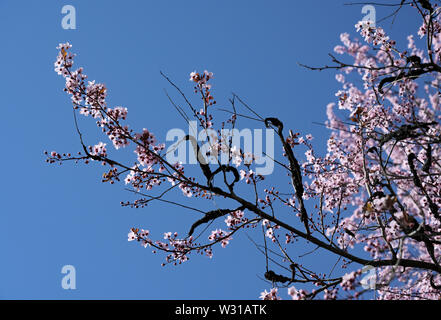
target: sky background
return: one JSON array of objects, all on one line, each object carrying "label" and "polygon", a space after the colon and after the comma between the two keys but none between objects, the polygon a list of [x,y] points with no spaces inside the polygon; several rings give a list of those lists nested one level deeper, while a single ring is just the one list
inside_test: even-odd
[{"label": "sky background", "polygon": [[[199,216],[194,213],[159,203],[139,210],[120,207],[119,202],[134,199],[122,186],[101,183],[102,168],[98,165],[47,165],[42,151],[76,152],[81,148],[74,128],[70,101],[63,91],[64,80],[52,70],[59,42],[70,41],[76,54],[75,67],[83,66],[90,79],[107,84],[109,105],[128,107],[130,126],[139,129],[148,128],[163,142],[169,128],[187,128],[165,97],[164,88],[173,95],[173,90],[158,73],[162,70],[192,98],[192,86],[188,79],[190,71],[207,69],[215,73],[214,92],[219,105],[225,105],[234,91],[264,116],[277,116],[290,128],[303,134],[311,133],[316,137],[314,143],[321,151],[330,132],[313,122],[325,122],[325,105],[336,100],[334,94],[339,88],[334,72],[313,72],[300,68],[296,62],[320,66],[329,62],[327,55],[338,43],[341,32],[355,33],[354,24],[363,17],[360,6],[345,6],[341,0],[296,1],[228,0],[101,1],[42,1],[0,0],[0,64],[1,68],[0,87],[3,144],[1,150],[2,181],[0,187],[0,298],[7,299],[256,299],[262,290],[271,288],[262,278],[265,271],[264,258],[244,235],[237,236],[226,249],[216,248],[213,259],[192,256],[184,265],[160,267],[165,257],[126,240],[129,227],[143,227],[152,231],[152,238],[161,238],[164,231],[186,231]],[[416,27],[405,20],[415,17],[412,11],[402,10],[397,23],[391,26],[390,20],[382,25],[399,42]],[[73,265],[76,269],[77,290],[64,290],[61,286],[63,265]],[[76,30],[63,30],[61,7],[69,4],[76,8]],[[82,118],[80,126],[85,130],[87,145],[107,139],[98,133],[90,119]],[[335,257],[324,255],[308,258],[314,264],[335,263]],[[378,19],[391,13],[392,8],[376,6]],[[305,253],[306,249],[294,247],[294,256]],[[249,233],[259,242],[258,234]]]}]

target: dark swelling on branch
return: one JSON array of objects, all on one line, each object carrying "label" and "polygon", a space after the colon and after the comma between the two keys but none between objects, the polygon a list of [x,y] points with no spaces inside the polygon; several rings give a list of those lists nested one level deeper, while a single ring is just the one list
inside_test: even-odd
[{"label": "dark swelling on branch", "polygon": [[310,234],[308,216],[306,209],[304,205],[303,197],[304,191],[302,174],[300,166],[298,161],[294,155],[293,151],[291,147],[287,142],[283,134],[283,123],[279,119],[275,118],[265,118],[265,124],[268,129],[272,124],[277,128],[276,132],[279,137],[286,155],[289,161],[289,166],[292,184],[295,190],[295,194],[300,207],[301,221],[304,223],[305,229],[308,235]]}]

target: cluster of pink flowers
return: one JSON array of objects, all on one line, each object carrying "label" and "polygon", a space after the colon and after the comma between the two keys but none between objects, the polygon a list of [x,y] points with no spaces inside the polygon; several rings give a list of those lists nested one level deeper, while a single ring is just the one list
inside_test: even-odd
[{"label": "cluster of pink flowers", "polygon": [[195,92],[202,92],[206,98],[206,102],[209,103],[214,104],[215,102],[210,100],[214,100],[214,99],[211,95],[209,90],[211,90],[211,84],[208,83],[211,78],[213,78],[213,73],[206,70],[201,74],[200,74],[195,71],[191,72],[190,75],[190,81],[192,81],[196,83]]},{"label": "cluster of pink flowers", "polygon": [[194,87],[194,91],[201,94],[204,105],[204,109],[200,109],[199,115],[203,117],[199,118],[201,125],[205,128],[211,128],[213,125],[213,119],[212,115],[208,113],[208,107],[217,104],[211,92],[211,85],[209,82],[213,77],[213,73],[206,70],[202,74],[195,71],[191,72],[189,80],[196,83]]},{"label": "cluster of pink flowers", "polygon": [[[430,20],[430,16],[428,15],[426,15],[424,19],[423,23],[419,29],[417,34],[422,38],[427,35],[428,25],[428,21]],[[432,33],[434,37],[437,37],[439,34],[441,30],[441,25],[439,21],[437,20],[432,20],[432,22],[430,28]]]},{"label": "cluster of pink flowers", "polygon": [[[386,142],[381,145],[386,156],[381,160],[377,153],[379,149],[378,139],[410,123],[428,123],[441,120],[437,85],[441,77],[439,73],[427,74],[433,78],[432,85],[425,85],[424,90],[429,98],[417,97],[419,84],[416,79],[404,79],[394,84],[399,90],[388,89],[380,101],[373,88],[386,73],[400,74],[394,67],[406,66],[407,51],[384,54],[396,43],[390,41],[381,28],[375,28],[366,23],[356,27],[368,43],[383,45],[376,53],[370,54],[368,48],[356,40],[351,40],[347,34],[341,36],[344,46],[338,46],[335,51],[340,54],[348,54],[354,58],[355,64],[367,69],[342,68],[347,75],[355,71],[363,76],[364,84],[361,90],[340,75],[337,79],[344,87],[335,95],[339,98],[338,107],[344,112],[348,112],[353,125],[337,118],[334,103],[328,106],[328,124],[333,130],[328,143],[328,153],[323,157],[316,157],[311,149],[306,152],[307,161],[303,165],[311,180],[306,190],[313,197],[323,194],[323,214],[332,217],[340,216],[339,226],[327,228],[327,236],[337,235],[340,248],[351,248],[361,245],[376,260],[391,258],[390,247],[395,248],[403,258],[433,262],[423,242],[418,242],[406,236],[402,228],[412,229],[418,226],[409,217],[414,217],[434,230],[440,230],[440,221],[431,212],[426,195],[415,185],[413,179],[399,179],[412,174],[408,164],[408,154],[415,154],[419,163],[424,164],[427,160],[427,151],[424,146],[431,140],[426,137],[440,137],[441,128],[440,124],[432,125],[426,135],[411,140]],[[407,297],[420,298],[439,297],[430,286],[427,274],[424,270],[406,269],[400,271],[397,279],[402,281],[402,295],[390,285],[377,291],[385,299]],[[440,168],[434,165],[429,174],[418,167],[417,172],[427,193],[437,206],[441,208],[441,181],[438,174]],[[356,290],[358,284],[356,280],[361,271],[352,271],[343,276],[341,286],[346,291]],[[370,198],[370,193],[386,191],[381,183],[385,181],[384,170],[386,170],[396,194]],[[416,46],[414,40],[410,35],[408,48],[425,63],[429,61]],[[378,268],[379,282],[385,282],[390,275],[390,268]],[[441,43],[436,19],[434,25],[433,46],[439,48]],[[440,144],[432,144],[431,157],[439,159],[441,152]],[[395,219],[384,220],[383,216],[393,210]],[[361,224],[365,228],[378,226],[368,233],[359,231]],[[434,256],[441,256],[440,246],[434,246]],[[342,218],[341,213],[348,207],[354,208]],[[388,157],[387,170],[379,164]],[[368,69],[386,66],[381,72]],[[384,223],[383,227],[378,227],[379,218]],[[366,190],[366,184],[373,184],[370,190]],[[439,241],[439,236],[433,236],[434,241]],[[418,296],[409,292],[418,292]]]},{"label": "cluster of pink flowers", "polygon": [[[153,240],[149,238],[150,231],[136,228],[131,228],[128,234],[128,241],[138,241],[144,247],[154,247],[153,253],[157,253],[157,250],[163,251],[167,253],[166,259],[166,263],[180,264],[189,260],[189,254],[194,251],[201,254],[205,254],[209,258],[213,258],[212,244],[204,245],[195,242],[195,238],[192,236],[182,239],[178,238],[178,232],[170,232],[164,233],[164,238],[167,242],[159,240]],[[212,242],[220,242],[224,249],[232,238],[228,233],[220,229],[215,229],[208,238]]]},{"label": "cluster of pink flowers", "polygon": [[358,23],[357,22],[356,27],[357,31],[362,35],[367,43],[373,43],[373,45],[381,45],[386,51],[390,50],[393,45],[395,45],[395,41],[392,40],[387,36],[382,28],[372,26],[372,21],[362,21]]},{"label": "cluster of pink flowers", "polygon": [[149,238],[150,231],[148,230],[133,228],[132,227],[128,235],[128,241],[138,241],[144,247],[154,247],[153,253],[158,252],[155,250],[161,250],[167,252],[166,263],[180,264],[189,260],[188,255],[193,249],[196,245],[194,242],[194,238],[191,236],[185,239],[178,239],[178,234],[169,232],[164,234],[164,239],[168,241],[168,242],[157,240],[155,241]]},{"label": "cluster of pink flowers", "polygon": [[265,228],[266,228],[265,236],[270,239],[271,239],[272,242],[276,242],[277,241],[276,239],[277,235],[275,233],[276,230],[280,229],[280,226],[276,225],[272,225],[269,220],[264,219],[262,222],[262,226]]},{"label": "cluster of pink flowers", "polygon": [[346,274],[342,277],[342,281],[341,284],[340,284],[343,290],[348,291],[354,290],[356,286],[356,282],[357,278],[362,274],[361,270],[357,270]]},{"label": "cluster of pink flowers", "polygon": [[[293,300],[304,300],[308,297],[308,292],[302,289],[299,290],[292,286],[288,288],[287,293],[291,298]],[[274,287],[274,288],[270,289],[270,291],[264,290],[261,294],[259,298],[262,300],[282,300],[282,299],[278,294],[278,288]]]},{"label": "cluster of pink flowers", "polygon": [[249,220],[248,219],[244,217],[244,211],[240,210],[236,210],[229,214],[225,220],[226,225],[231,229],[234,229],[235,227],[247,222]]},{"label": "cluster of pink flowers", "polygon": [[281,300],[279,296],[277,295],[278,293],[278,289],[276,288],[272,288],[269,292],[266,290],[263,291],[260,296],[260,299],[265,300]]},{"label": "cluster of pink flowers", "polygon": [[138,163],[145,167],[150,167],[156,164],[160,163],[159,159],[156,155],[165,148],[165,144],[156,144],[156,139],[154,135],[146,129],[144,128],[142,133],[136,133],[135,138],[139,143],[134,151],[137,155]]},{"label": "cluster of pink flowers", "polygon": [[56,71],[58,75],[61,75],[66,78],[69,74],[70,73],[69,69],[73,66],[73,59],[75,55],[68,51],[72,46],[71,44],[67,42],[68,43],[60,43],[55,49],[60,50],[57,56],[56,62],[54,63],[55,69],[55,73]]},{"label": "cluster of pink flowers", "polygon": [[92,147],[93,146],[89,146],[89,150],[90,154],[102,157],[106,157],[107,155],[107,151],[106,144],[102,142],[99,142],[99,143]]},{"label": "cluster of pink flowers", "polygon": [[324,300],[336,300],[337,298],[338,288],[336,288],[329,290],[330,289],[325,289],[324,292],[324,297],[323,295]]},{"label": "cluster of pink flowers", "polygon": [[258,181],[261,181],[265,179],[263,175],[257,174],[251,169],[247,170],[241,169],[239,172],[241,181],[242,180],[245,179],[246,184],[249,184],[254,183]]},{"label": "cluster of pink flowers", "polygon": [[213,230],[208,238],[211,241],[219,241],[221,242],[221,246],[224,248],[228,245],[230,240],[232,240],[232,238],[229,233],[221,229],[215,229],[217,230]]},{"label": "cluster of pink flowers", "polygon": [[302,289],[298,290],[293,286],[292,286],[288,288],[288,294],[291,298],[293,300],[304,300],[307,296],[308,293],[304,290]]},{"label": "cluster of pink flowers", "polygon": [[73,59],[75,55],[69,52],[72,46],[68,43],[65,44],[61,44],[56,48],[60,50],[55,63],[55,71],[64,77],[66,82],[65,89],[72,97],[72,101],[75,109],[79,109],[80,113],[85,116],[91,116],[97,119],[97,124],[108,137],[116,149],[127,146],[132,140],[137,146],[135,152],[137,154],[139,165],[143,166],[147,168],[160,163],[159,158],[153,154],[157,154],[165,148],[164,144],[159,144],[155,145],[155,139],[154,135],[145,129],[140,133],[133,133],[127,125],[120,124],[122,121],[127,119],[127,108],[119,106],[113,108],[109,108],[106,101],[107,93],[107,89],[104,84],[93,81],[89,81],[86,86],[85,80],[88,77],[84,74],[83,67],[73,71],[71,69],[74,63]]}]

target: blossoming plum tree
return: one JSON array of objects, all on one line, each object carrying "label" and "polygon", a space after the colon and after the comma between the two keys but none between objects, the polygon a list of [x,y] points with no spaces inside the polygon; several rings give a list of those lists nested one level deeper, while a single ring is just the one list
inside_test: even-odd
[{"label": "blossoming plum tree", "polygon": [[[262,229],[264,244],[256,247],[267,256],[264,277],[273,287],[261,293],[261,299],[279,299],[279,289],[286,288],[291,299],[336,298],[359,298],[370,289],[363,282],[363,268],[369,266],[375,269],[374,288],[378,299],[441,299],[441,293],[441,144],[441,107],[440,103],[441,75],[441,9],[429,2],[412,0],[411,4],[423,23],[417,33],[425,42],[424,48],[417,48],[413,35],[409,35],[407,46],[400,46],[388,37],[382,28],[363,22],[355,25],[365,42],[352,38],[346,32],[340,36],[342,44],[335,47],[335,54],[347,56],[353,62],[345,62],[331,54],[333,65],[322,67],[307,67],[313,70],[333,69],[337,72],[336,79],[343,86],[336,94],[338,102],[327,105],[327,126],[331,131],[325,155],[319,155],[313,146],[310,135],[303,137],[284,128],[285,123],[274,117],[261,117],[235,94],[231,99],[231,116],[216,129],[212,109],[216,103],[212,93],[213,74],[207,71],[190,73],[190,80],[194,85],[194,93],[202,100],[202,107],[199,111],[176,84],[163,75],[182,97],[188,111],[171,101],[184,119],[195,118],[202,130],[211,131],[207,138],[210,143],[209,155],[203,154],[197,142],[187,135],[183,142],[190,141],[196,156],[200,175],[189,176],[183,163],[169,163],[166,158],[165,144],[157,142],[154,134],[146,129],[138,132],[127,125],[127,108],[107,106],[107,88],[102,84],[87,80],[83,68],[73,69],[74,59],[69,42],[59,45],[55,71],[65,79],[65,91],[70,95],[82,150],[76,154],[46,153],[48,163],[77,162],[102,163],[106,169],[102,181],[113,184],[123,179],[140,198],[132,202],[121,202],[123,206],[141,208],[179,189],[185,197],[196,197],[203,201],[218,199],[231,204],[229,208],[216,207],[207,212],[179,203],[171,203],[201,213],[201,218],[192,224],[187,235],[167,231],[161,240],[153,239],[149,230],[132,227],[127,239],[166,254],[165,264],[186,262],[193,252],[212,257],[214,246],[226,247],[237,233]],[[281,159],[273,159],[287,174],[292,189],[287,193],[271,182],[271,175],[263,177],[253,170],[255,157],[231,145],[231,136],[221,136],[219,129],[227,125],[236,127],[242,115],[237,112],[238,105],[250,111],[263,126],[273,129],[280,142]],[[128,164],[109,156],[107,143],[100,142],[93,146],[86,145],[77,123],[77,114],[92,118],[118,152],[134,150],[137,162]],[[312,247],[314,255],[327,251],[340,259],[342,268],[340,277],[321,272],[317,266],[304,266],[299,258],[293,258],[289,251],[296,246]],[[215,219],[225,225],[206,234],[201,225],[210,225]],[[228,163],[208,163],[207,157],[218,158],[222,152],[228,155]],[[350,118],[343,122],[337,115],[337,108]],[[306,149],[304,162],[298,160],[300,147]],[[279,265],[283,272],[272,271],[269,261]],[[160,190],[159,196],[150,194],[155,189]],[[251,192],[241,192],[248,187]]]}]

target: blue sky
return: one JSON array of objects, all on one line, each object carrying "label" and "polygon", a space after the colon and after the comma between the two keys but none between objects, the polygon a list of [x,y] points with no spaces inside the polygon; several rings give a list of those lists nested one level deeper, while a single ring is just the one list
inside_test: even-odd
[{"label": "blue sky", "polygon": [[[108,104],[128,107],[130,126],[141,129],[146,127],[164,141],[168,129],[186,127],[167,100],[163,89],[174,92],[158,72],[163,71],[191,96],[192,85],[188,80],[189,71],[207,69],[215,73],[214,92],[219,105],[225,105],[232,92],[237,93],[264,116],[276,116],[285,121],[285,126],[304,134],[313,133],[316,146],[323,145],[329,131],[312,123],[325,121],[325,105],[335,100],[334,92],[339,88],[332,72],[311,72],[298,67],[297,62],[321,66],[329,61],[327,55],[339,42],[339,34],[346,31],[354,33],[354,24],[363,17],[360,6],[344,6],[341,0],[293,1],[232,0],[214,1],[134,1],[40,1],[2,0],[0,4],[1,70],[0,87],[3,143],[0,160],[2,168],[0,230],[0,298],[7,299],[256,299],[269,285],[261,280],[264,272],[264,258],[244,235],[238,237],[225,249],[215,249],[213,260],[196,256],[184,265],[161,267],[164,257],[127,241],[128,229],[133,226],[149,228],[158,239],[167,231],[185,231],[198,216],[191,212],[161,204],[138,210],[119,207],[119,201],[133,199],[122,185],[101,184],[101,167],[67,164],[59,166],[45,164],[43,151],[75,152],[81,148],[74,127],[69,99],[62,90],[64,82],[53,70],[57,43],[70,41],[76,54],[76,66],[83,66],[90,79],[105,83],[109,89]],[[77,273],[77,290],[63,290],[61,268],[65,265],[74,265]],[[77,30],[63,30],[61,8],[68,3],[76,8]],[[106,138],[97,133],[90,119],[81,119],[81,125],[87,133],[87,144],[94,144]],[[396,40],[402,40],[413,25],[398,23],[391,28]],[[331,256],[323,255],[309,261],[333,263]],[[377,18],[390,13],[386,8],[377,6]],[[411,16],[404,10],[401,19]],[[300,247],[295,254],[305,253]]]}]

